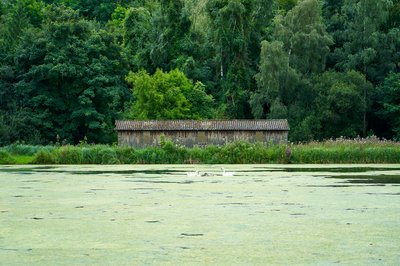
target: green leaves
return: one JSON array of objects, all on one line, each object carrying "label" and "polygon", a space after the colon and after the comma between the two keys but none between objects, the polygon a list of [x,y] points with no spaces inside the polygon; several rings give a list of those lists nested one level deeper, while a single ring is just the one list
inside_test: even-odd
[{"label": "green leaves", "polygon": [[265,111],[268,110],[275,102],[275,106],[282,105],[282,101],[288,103],[292,101],[294,97],[294,86],[296,86],[298,77],[296,71],[289,66],[289,55],[284,51],[284,47],[282,42],[275,41],[271,42],[263,41],[262,44],[259,69],[259,73],[254,76],[257,82],[257,91],[251,95],[250,102],[253,115],[257,118],[262,118],[266,116]]},{"label": "green leaves", "polygon": [[315,85],[315,90],[317,94],[315,110],[315,117],[319,122],[321,126],[321,130],[317,139],[324,139],[332,137],[338,137],[342,136],[352,138],[364,134],[366,125],[365,117],[369,104],[368,100],[372,90],[372,86],[361,73],[351,71],[346,73],[330,72],[326,72],[320,76],[315,77],[313,81]]},{"label": "green leaves", "polygon": [[21,79],[17,86],[26,100],[25,104],[31,109],[33,123],[45,141],[53,140],[57,134],[63,139],[76,143],[86,136],[90,142],[108,142],[112,137],[113,121],[122,107],[121,101],[127,94],[123,79],[125,73],[119,48],[114,42],[113,38],[106,32],[98,29],[95,23],[80,18],[74,10],[62,8],[50,8],[46,14],[46,23],[40,31],[28,32],[30,38],[23,38],[18,53],[19,58],[17,68]]},{"label": "green leaves", "polygon": [[395,65],[400,59],[400,38],[399,29],[395,27],[382,30],[389,22],[390,11],[393,5],[392,1],[384,0],[350,0],[345,2],[342,8],[342,21],[346,28],[335,33],[343,36],[343,45],[335,50],[334,56],[337,60],[336,67],[341,70],[348,70],[353,69],[364,73],[370,82],[379,83],[384,79],[387,73],[396,69]]},{"label": "green leaves", "polygon": [[[244,118],[248,115],[247,106],[249,92],[252,85],[252,80],[253,72],[250,61],[250,42],[252,34],[251,30],[257,14],[254,10],[255,2],[247,0],[236,0],[232,1],[220,0],[211,0],[207,2],[207,10],[211,20],[210,36],[212,40],[214,51],[214,62],[216,70],[216,78],[219,82],[219,97],[226,103],[220,107],[226,117]],[[258,7],[262,7],[259,2],[257,2]]]},{"label": "green leaves", "polygon": [[129,59],[130,63],[132,66],[132,70],[136,71],[142,68],[147,68],[151,65],[150,56],[150,48],[152,44],[151,35],[152,25],[150,12],[146,8],[140,7],[142,8],[132,8],[127,11],[123,24],[123,44]]},{"label": "green leaves", "polygon": [[[351,136],[364,133],[367,129],[387,138],[398,136],[397,108],[398,104],[390,89],[397,87],[388,73],[398,73],[400,68],[400,0],[137,0],[112,1],[104,0],[16,0],[0,2],[0,98],[1,142],[5,143],[21,140],[35,142],[53,142],[56,135],[70,142],[77,142],[87,135],[89,142],[109,142],[114,140],[113,120],[129,109],[133,118],[270,118],[289,118],[292,140],[303,140],[327,138],[341,134]],[[379,87],[374,99],[370,97],[370,85],[366,86],[354,71],[362,73],[374,86]],[[130,93],[125,78],[129,70],[136,76],[134,93]],[[348,99],[359,99],[358,104]]]},{"label": "green leaves", "polygon": [[212,97],[205,94],[204,87],[198,83],[194,86],[190,80],[179,70],[173,70],[168,73],[166,73],[161,70],[157,70],[154,75],[150,76],[144,69],[136,73],[130,72],[127,77],[127,80],[133,87],[134,102],[128,115],[128,118],[135,119],[174,119],[205,118],[209,115],[211,107],[213,103]]},{"label": "green leaves", "polygon": [[301,73],[308,75],[312,73],[321,73],[325,68],[326,58],[329,52],[329,46],[333,45],[333,40],[326,31],[326,27],[322,19],[322,8],[320,2],[317,0],[304,0],[287,13],[285,17],[276,19],[275,24],[275,35],[278,40],[282,41],[289,55],[290,65]]},{"label": "green leaves", "polygon": [[389,123],[396,138],[400,139],[400,73],[392,73],[385,79],[383,83],[379,88],[378,93],[379,91],[379,103],[382,108],[378,113],[381,118],[386,119]]}]

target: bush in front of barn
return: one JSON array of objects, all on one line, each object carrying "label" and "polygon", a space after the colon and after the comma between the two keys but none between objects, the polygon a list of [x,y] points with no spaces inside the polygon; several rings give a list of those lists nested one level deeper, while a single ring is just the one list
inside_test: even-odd
[{"label": "bush in front of barn", "polygon": [[0,164],[6,164],[4,165],[11,164],[15,164],[15,160],[13,159],[9,153],[3,150],[0,150]]},{"label": "bush in front of barn", "polygon": [[56,159],[56,163],[59,164],[81,164],[83,163],[83,159],[82,148],[77,146],[67,145],[66,146],[62,146],[56,150],[55,150],[54,154]]},{"label": "bush in front of barn", "polygon": [[56,162],[56,160],[54,154],[47,150],[41,150],[34,155],[34,159],[32,161],[33,164],[55,164]]}]

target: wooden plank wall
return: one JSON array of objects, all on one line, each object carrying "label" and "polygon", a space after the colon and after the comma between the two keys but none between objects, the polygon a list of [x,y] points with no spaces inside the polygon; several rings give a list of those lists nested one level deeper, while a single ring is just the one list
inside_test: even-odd
[{"label": "wooden plank wall", "polygon": [[173,142],[187,147],[213,145],[222,145],[228,142],[243,140],[252,143],[256,142],[269,143],[286,143],[288,138],[288,131],[118,131],[118,142],[120,146],[128,146],[140,148],[150,146],[158,146],[162,135],[164,135],[166,139],[172,140]]}]

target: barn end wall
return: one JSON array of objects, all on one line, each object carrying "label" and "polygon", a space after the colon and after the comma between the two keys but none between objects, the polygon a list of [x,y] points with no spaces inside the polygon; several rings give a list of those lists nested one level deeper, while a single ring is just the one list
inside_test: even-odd
[{"label": "barn end wall", "polygon": [[227,143],[241,140],[253,143],[257,142],[264,143],[272,143],[276,144],[281,143],[287,143],[288,137],[288,131],[118,131],[118,144],[121,146],[128,146],[140,148],[151,146],[157,146],[160,144],[161,136],[165,136],[165,138],[173,141],[174,143],[188,147],[214,145],[223,145]]}]

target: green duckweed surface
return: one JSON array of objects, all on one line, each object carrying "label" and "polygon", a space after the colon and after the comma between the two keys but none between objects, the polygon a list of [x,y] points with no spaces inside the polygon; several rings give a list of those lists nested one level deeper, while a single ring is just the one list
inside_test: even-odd
[{"label": "green duckweed surface", "polygon": [[[168,165],[78,166],[0,166],[0,265],[269,265],[273,264],[290,265],[295,264],[398,265],[400,260],[400,165],[225,165],[226,170],[235,172],[234,177],[222,176],[220,165]],[[208,175],[193,177],[185,174],[196,170]]]}]

